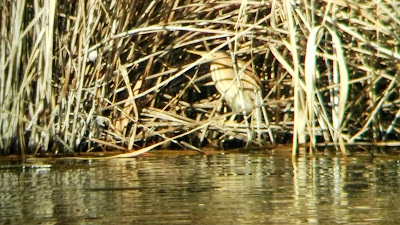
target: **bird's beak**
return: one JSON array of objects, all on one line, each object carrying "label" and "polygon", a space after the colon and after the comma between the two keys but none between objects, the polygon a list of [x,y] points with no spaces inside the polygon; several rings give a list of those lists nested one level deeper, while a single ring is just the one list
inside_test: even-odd
[{"label": "bird's beak", "polygon": [[187,52],[201,56],[203,56],[207,55],[208,52],[204,51],[190,50],[186,50],[186,52]]}]

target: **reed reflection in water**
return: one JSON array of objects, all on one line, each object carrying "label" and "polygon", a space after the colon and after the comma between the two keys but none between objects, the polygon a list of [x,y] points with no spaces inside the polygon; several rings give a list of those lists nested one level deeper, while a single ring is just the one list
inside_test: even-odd
[{"label": "reed reflection in water", "polygon": [[290,224],[313,223],[317,224],[348,223],[366,224],[371,223],[394,223],[400,220],[400,202],[399,198],[400,168],[399,157],[365,157],[351,158],[347,161],[341,158],[322,157],[308,158],[300,158],[294,162],[290,157],[257,153],[253,154],[224,154],[205,156],[179,156],[91,161],[61,160],[54,162],[30,162],[23,165],[15,162],[1,162],[0,191],[0,224],[61,223],[75,224],[122,223],[158,224]]}]

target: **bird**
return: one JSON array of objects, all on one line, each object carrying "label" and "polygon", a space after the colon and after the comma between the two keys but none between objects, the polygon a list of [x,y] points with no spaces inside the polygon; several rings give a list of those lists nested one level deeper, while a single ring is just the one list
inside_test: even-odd
[{"label": "bird", "polygon": [[260,79],[253,71],[249,64],[239,59],[236,59],[237,67],[237,72],[235,72],[231,55],[223,51],[218,51],[210,54],[208,51],[187,50],[187,52],[205,57],[208,60],[210,60],[210,69],[211,77],[217,90],[229,106],[235,113],[247,115],[255,108],[261,104],[261,94],[262,87]]},{"label": "bird", "polygon": [[[231,55],[224,51],[217,51],[213,53],[205,51],[190,50],[186,50],[187,52],[204,57],[208,60],[210,60],[210,69],[211,77],[217,90],[230,107],[235,113],[244,115],[247,132],[247,141],[246,146],[252,142],[253,136],[246,117],[255,109],[255,114],[253,118],[255,117],[258,137],[260,145],[263,145],[261,126],[264,118],[267,128],[271,143],[275,143],[275,139],[270,125],[267,113],[263,106],[262,87],[260,78],[255,74],[250,65],[250,64],[239,59],[235,59],[237,67],[236,72],[235,70]],[[235,115],[232,115],[230,122],[234,119]]]}]

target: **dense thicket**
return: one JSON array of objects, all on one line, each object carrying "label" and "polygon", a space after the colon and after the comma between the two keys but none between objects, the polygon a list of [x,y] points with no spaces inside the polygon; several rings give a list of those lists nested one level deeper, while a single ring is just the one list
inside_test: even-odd
[{"label": "dense thicket", "polygon": [[[396,2],[388,0],[373,2],[336,0],[328,1],[292,1],[286,0],[264,1],[184,1],[174,0],[156,1],[138,0],[102,1],[2,0],[0,33],[0,148],[3,152],[74,151],[100,149],[136,149],[153,146],[193,148],[204,145],[236,144],[252,140],[252,144],[274,143],[302,142],[306,139],[313,145],[319,142],[328,142],[340,146],[344,153],[346,144],[368,143],[398,145],[399,135],[398,119],[400,115],[398,73],[400,12]],[[246,121],[241,115],[230,121],[231,111],[221,99],[211,81],[207,64],[203,58],[187,53],[186,49],[210,50],[219,49],[234,53],[238,58],[249,61],[262,80],[264,91],[264,121],[257,125],[251,117]],[[262,129],[263,135],[256,135],[256,126]]]}]

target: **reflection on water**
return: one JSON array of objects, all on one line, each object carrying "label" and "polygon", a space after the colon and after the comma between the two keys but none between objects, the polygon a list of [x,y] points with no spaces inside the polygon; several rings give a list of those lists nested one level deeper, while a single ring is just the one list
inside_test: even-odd
[{"label": "reflection on water", "polygon": [[22,165],[14,162],[0,162],[0,224],[29,224],[33,223],[52,224],[130,224],[134,223],[143,224],[298,224],[305,223],[318,224],[349,223],[366,224],[377,223],[388,224],[400,221],[400,201],[398,197],[400,178],[400,160],[392,157],[361,157],[347,159],[326,157],[300,158],[295,162],[289,157],[258,154],[224,154],[205,156],[146,157],[134,159],[94,160],[62,160],[50,163],[42,162],[35,162]]}]

